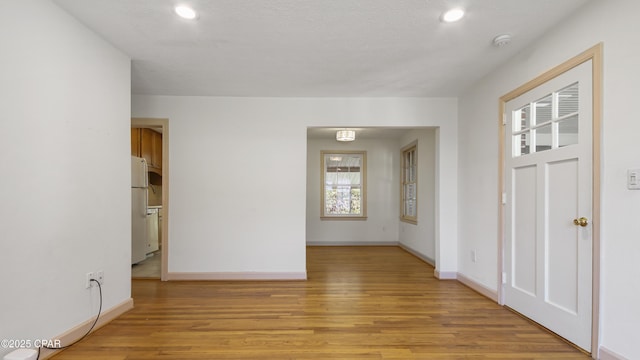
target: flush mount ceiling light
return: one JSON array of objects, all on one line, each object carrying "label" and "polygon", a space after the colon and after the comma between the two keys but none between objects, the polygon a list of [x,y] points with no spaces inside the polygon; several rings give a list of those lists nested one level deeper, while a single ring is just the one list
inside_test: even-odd
[{"label": "flush mount ceiling light", "polygon": [[179,5],[174,8],[175,13],[179,16],[185,19],[192,20],[196,19],[197,17],[197,13],[191,8],[187,6],[183,5]]},{"label": "flush mount ceiling light", "polygon": [[346,142],[355,140],[355,132],[354,130],[350,130],[344,129],[346,130],[341,130],[337,131],[336,136],[336,140]]},{"label": "flush mount ceiling light", "polygon": [[449,23],[458,21],[464,17],[465,13],[463,9],[459,8],[455,8],[445,12],[441,17],[441,21]]}]

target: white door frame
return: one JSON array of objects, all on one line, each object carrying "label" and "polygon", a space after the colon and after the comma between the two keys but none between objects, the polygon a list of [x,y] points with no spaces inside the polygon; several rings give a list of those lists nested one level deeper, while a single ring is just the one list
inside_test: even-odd
[{"label": "white door frame", "polygon": [[592,61],[592,105],[593,123],[592,152],[593,183],[592,206],[593,213],[592,230],[593,257],[592,262],[592,330],[591,353],[594,360],[598,353],[599,313],[600,273],[600,222],[601,154],[601,122],[602,102],[601,98],[602,90],[602,62],[603,44],[599,43],[591,48],[544,73],[499,98],[499,116],[498,120],[499,134],[499,154],[498,195],[499,213],[498,272],[498,303],[504,306],[504,295],[503,274],[505,267],[505,257],[504,253],[505,243],[504,229],[505,225],[505,213],[502,198],[506,188],[504,183],[505,163],[505,129],[504,122],[506,118],[505,107],[507,102],[539,86],[577,66],[590,60]]}]

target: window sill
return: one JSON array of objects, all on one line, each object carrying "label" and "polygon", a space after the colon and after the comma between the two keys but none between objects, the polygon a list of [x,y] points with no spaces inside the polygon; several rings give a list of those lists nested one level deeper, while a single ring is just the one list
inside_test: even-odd
[{"label": "window sill", "polygon": [[322,216],[319,218],[323,221],[328,220],[335,220],[342,221],[340,220],[353,221],[362,221],[367,220],[367,216]]},{"label": "window sill", "polygon": [[402,222],[409,223],[415,225],[417,225],[417,219],[400,218],[401,223]]}]

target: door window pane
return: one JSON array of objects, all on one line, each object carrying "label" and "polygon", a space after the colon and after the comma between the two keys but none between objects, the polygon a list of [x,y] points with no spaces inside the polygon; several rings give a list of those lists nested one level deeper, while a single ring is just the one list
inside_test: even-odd
[{"label": "door window pane", "polygon": [[579,96],[579,83],[576,82],[527,105],[512,113],[512,153],[515,157],[548,150],[578,143]]},{"label": "door window pane", "polygon": [[578,143],[579,118],[577,114],[564,120],[560,121],[558,125],[559,139],[559,147],[561,147]]},{"label": "door window pane", "polygon": [[531,109],[530,105],[528,105],[515,112],[514,116],[513,127],[513,131],[519,131],[524,130],[530,128],[531,124]]},{"label": "door window pane", "polygon": [[562,117],[570,114],[578,112],[578,100],[579,90],[578,83],[574,83],[568,87],[563,89],[558,92],[558,117]]},{"label": "door window pane", "polygon": [[553,144],[552,124],[548,124],[537,129],[536,132],[536,152],[539,152],[551,149]]},{"label": "door window pane", "polygon": [[525,155],[530,153],[530,134],[531,133],[527,132],[514,136],[513,144],[514,150],[514,156],[518,156]]},{"label": "door window pane", "polygon": [[552,120],[552,97],[553,96],[549,95],[541,99],[534,103],[536,112],[535,121],[536,124],[541,124]]}]

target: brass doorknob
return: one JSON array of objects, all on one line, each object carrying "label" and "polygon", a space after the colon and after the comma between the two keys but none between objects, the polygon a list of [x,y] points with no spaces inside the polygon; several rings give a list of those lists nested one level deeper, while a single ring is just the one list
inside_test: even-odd
[{"label": "brass doorknob", "polygon": [[586,227],[588,224],[588,219],[584,217],[582,217],[578,219],[574,219],[573,222],[576,226],[578,225],[582,227]]}]

